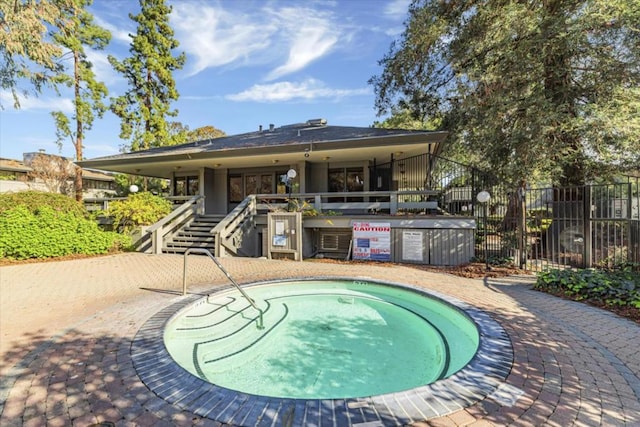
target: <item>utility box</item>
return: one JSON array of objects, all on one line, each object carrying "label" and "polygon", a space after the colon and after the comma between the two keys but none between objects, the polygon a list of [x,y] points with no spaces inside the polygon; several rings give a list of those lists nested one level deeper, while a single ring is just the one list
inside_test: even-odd
[{"label": "utility box", "polygon": [[268,229],[267,254],[269,259],[293,259],[297,261],[302,261],[302,214],[299,212],[270,212],[268,215]]}]

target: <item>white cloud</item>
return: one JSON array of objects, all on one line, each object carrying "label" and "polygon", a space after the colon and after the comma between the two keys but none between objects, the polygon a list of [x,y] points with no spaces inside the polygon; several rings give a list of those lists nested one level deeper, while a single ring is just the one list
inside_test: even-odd
[{"label": "white cloud", "polygon": [[403,20],[406,16],[408,12],[409,6],[411,4],[411,0],[393,0],[388,3],[384,9],[384,15],[390,19],[399,20]]},{"label": "white cloud", "polygon": [[92,68],[97,80],[109,85],[119,80],[124,80],[121,76],[117,74],[107,59],[107,54],[102,51],[98,51],[89,49],[86,50],[87,59],[91,62],[93,66]]},{"label": "white cloud", "polygon": [[239,93],[226,96],[227,99],[234,101],[277,102],[288,101],[297,99],[302,100],[311,100],[319,98],[333,98],[337,99],[350,96],[369,95],[371,92],[369,88],[356,89],[336,89],[327,87],[324,83],[315,79],[308,79],[301,82],[280,82],[269,84],[259,85],[255,85],[248,89]]},{"label": "white cloud", "polygon": [[189,57],[187,73],[193,76],[208,68],[240,64],[247,65],[279,64],[268,73],[267,80],[273,80],[288,74],[301,70],[314,61],[331,52],[340,39],[344,42],[348,40],[341,30],[336,16],[328,10],[326,5],[316,5],[317,9],[306,7],[283,7],[275,8],[271,6],[240,11],[233,8],[233,2],[225,9],[216,3],[189,1],[191,2],[176,2],[173,8],[171,22],[180,45],[178,49],[186,52]]},{"label": "white cloud", "polygon": [[216,67],[240,61],[247,61],[251,56],[267,49],[271,43],[270,39],[276,28],[254,17],[238,13],[230,13],[221,8],[198,2],[180,2],[175,4],[171,18],[173,26],[176,32],[176,37],[180,42],[179,50],[184,50],[193,60],[189,74],[194,75],[210,67]]},{"label": "white cloud", "polygon": [[[44,97],[26,96],[23,94],[18,93],[18,98],[20,107],[19,111],[39,110],[54,111],[61,111],[64,113],[72,113],[74,110],[73,102],[70,98],[56,97]],[[13,107],[14,101],[12,94],[8,91],[2,91],[0,94],[0,105],[9,105]]]},{"label": "white cloud", "polygon": [[118,154],[119,150],[112,145],[104,143],[105,144],[93,144],[84,142],[83,145],[84,149],[84,153],[88,153],[91,155],[89,156],[86,155],[82,157],[92,157],[100,155],[101,156],[105,155]]},{"label": "white cloud", "polygon": [[271,14],[279,20],[279,27],[283,29],[283,34],[286,38],[285,43],[289,44],[288,57],[285,63],[271,71],[267,76],[266,80],[273,80],[304,68],[314,61],[329,53],[339,40],[340,34],[335,21],[329,13],[305,8],[284,8],[276,11],[272,9]]},{"label": "white cloud", "polygon": [[[128,46],[132,40],[129,35],[131,32],[117,27],[111,24],[100,17],[94,13],[94,22],[101,27],[109,31],[112,37],[110,42],[119,42],[123,44]],[[133,21],[128,21],[131,22],[133,26]]]}]

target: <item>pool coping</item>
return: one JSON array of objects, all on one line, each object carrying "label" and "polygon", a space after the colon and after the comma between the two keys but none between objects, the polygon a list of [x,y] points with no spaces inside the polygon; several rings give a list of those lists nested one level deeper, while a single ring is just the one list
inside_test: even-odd
[{"label": "pool coping", "polygon": [[[406,289],[438,299],[466,314],[477,325],[480,337],[479,348],[470,362],[459,371],[447,378],[409,390],[361,398],[333,399],[301,399],[258,396],[223,388],[198,378],[177,364],[168,353],[163,338],[165,325],[178,311],[202,298],[203,294],[189,295],[157,312],[139,329],[132,343],[130,352],[134,367],[141,381],[155,394],[168,403],[206,418],[230,425],[256,425],[269,419],[269,426],[278,421],[284,425],[322,425],[321,419],[331,418],[339,425],[359,427],[385,425],[404,425],[443,416],[470,406],[492,394],[505,382],[513,363],[513,350],[509,336],[500,324],[483,311],[448,295],[417,286],[365,277],[316,277],[260,281],[244,284],[243,288],[268,284],[317,280],[359,280]],[[230,286],[214,289],[211,294],[228,291]]]}]

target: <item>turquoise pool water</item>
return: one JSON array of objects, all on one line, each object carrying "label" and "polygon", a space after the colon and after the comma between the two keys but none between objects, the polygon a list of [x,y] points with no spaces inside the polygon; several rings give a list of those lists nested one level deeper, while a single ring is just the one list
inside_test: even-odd
[{"label": "turquoise pool water", "polygon": [[479,336],[476,326],[462,311],[444,302],[407,288],[363,281],[343,280],[310,280],[256,285],[244,289],[264,311],[264,329],[256,328],[258,314],[236,290],[224,291],[199,300],[174,315],[165,326],[164,339],[168,352],[177,363],[194,375],[219,386],[246,393],[274,397],[312,399],[332,399],[369,396],[407,390],[445,378],[463,368],[474,356],[478,348]]}]

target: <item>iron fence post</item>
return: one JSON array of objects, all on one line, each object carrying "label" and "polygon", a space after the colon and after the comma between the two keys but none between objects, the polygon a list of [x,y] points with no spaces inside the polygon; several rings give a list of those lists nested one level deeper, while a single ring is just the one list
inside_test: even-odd
[{"label": "iron fence post", "polygon": [[591,268],[593,264],[592,241],[592,186],[584,186],[583,189],[583,268]]}]

